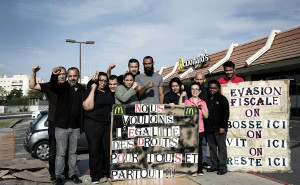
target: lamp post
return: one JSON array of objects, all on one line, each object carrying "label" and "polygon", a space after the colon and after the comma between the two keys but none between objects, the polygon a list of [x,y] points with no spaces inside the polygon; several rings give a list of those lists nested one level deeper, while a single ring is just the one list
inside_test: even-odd
[{"label": "lamp post", "polygon": [[80,47],[79,48],[79,68],[80,66],[79,72],[80,82],[81,84],[81,44],[93,44],[96,42],[94,41],[89,41],[81,42],[70,39],[66,39],[66,42],[73,43],[79,43]]}]

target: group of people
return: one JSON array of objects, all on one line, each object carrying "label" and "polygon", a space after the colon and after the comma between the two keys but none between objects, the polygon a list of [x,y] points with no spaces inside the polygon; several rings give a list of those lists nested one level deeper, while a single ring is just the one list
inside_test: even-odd
[{"label": "group of people", "polygon": [[[235,64],[231,61],[226,61],[223,65],[225,76],[217,80],[212,80],[208,82],[208,88],[204,86],[206,79],[204,73],[197,73],[194,77],[194,81],[190,86],[186,85],[182,85],[180,79],[176,77],[170,80],[169,84],[170,92],[166,93],[164,99],[164,104],[168,104],[172,107],[179,105],[186,105],[198,107],[199,113],[199,131],[198,164],[198,171],[196,175],[204,175],[203,171],[204,165],[208,165],[207,172],[212,172],[217,171],[218,176],[227,173],[227,154],[226,139],[229,115],[229,104],[227,98],[220,94],[221,84],[244,82],[243,78],[237,77],[235,73]],[[210,158],[207,158],[207,142],[209,147]]]},{"label": "group of people", "polygon": [[231,82],[234,83],[243,81],[243,79],[236,76],[234,72],[234,63],[228,60],[224,65],[225,76],[217,81],[213,80],[208,83],[208,89],[204,85],[206,80],[204,74],[198,72],[195,76],[194,81],[191,85],[183,85],[179,78],[172,78],[169,84],[170,91],[164,95],[163,81],[162,76],[154,72],[154,60],[150,55],[143,58],[144,73],[140,73],[139,68],[139,61],[135,59],[130,59],[128,63],[128,72],[121,76],[111,75],[111,71],[115,66],[115,64],[110,64],[107,73],[103,72],[96,72],[85,88],[78,83],[80,71],[74,67],[70,68],[66,71],[65,67],[54,67],[52,71],[50,82],[46,83],[36,83],[36,73],[40,70],[40,66],[33,66],[29,88],[45,92],[49,102],[49,111],[48,115],[49,127],[48,131],[49,135],[49,171],[51,178],[57,185],[64,184],[67,178],[77,184],[82,183],[77,174],[76,163],[77,157],[76,153],[77,143],[80,133],[85,132],[88,141],[90,176],[93,184],[104,182],[106,178],[110,178],[110,149],[111,113],[113,104],[135,104],[139,103],[148,104],[169,104],[173,109],[177,105],[183,105],[196,106],[199,110],[199,139],[198,174],[203,175],[202,157],[206,157],[206,147],[201,147],[206,145],[206,139],[210,149],[211,168],[206,171],[212,172],[217,170],[219,175],[225,174],[227,170],[226,162],[227,158],[226,140],[227,124],[229,116],[229,107],[227,99],[220,94],[220,84]]}]

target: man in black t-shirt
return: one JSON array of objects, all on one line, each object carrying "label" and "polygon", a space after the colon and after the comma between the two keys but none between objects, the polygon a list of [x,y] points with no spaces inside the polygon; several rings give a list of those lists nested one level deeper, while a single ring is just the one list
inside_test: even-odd
[{"label": "man in black t-shirt", "polygon": [[[43,92],[46,94],[49,104],[48,119],[47,119],[49,123],[48,126],[49,146],[49,166],[50,180],[53,181],[55,180],[55,164],[56,150],[55,129],[55,123],[53,123],[55,114],[57,99],[57,95],[50,90],[50,83],[36,83],[36,73],[41,69],[40,66],[35,65],[37,66],[33,66],[32,71],[32,72],[29,83],[29,88],[35,90]],[[63,67],[58,67],[60,68],[60,72],[58,76],[58,83],[64,83],[66,80],[66,69]]]}]

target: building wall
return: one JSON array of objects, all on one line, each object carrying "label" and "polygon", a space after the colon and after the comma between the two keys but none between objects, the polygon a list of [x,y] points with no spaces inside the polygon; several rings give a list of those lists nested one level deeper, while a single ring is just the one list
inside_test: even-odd
[{"label": "building wall", "polygon": [[[0,86],[4,88],[9,94],[11,90],[16,89],[21,89],[23,93],[23,95],[27,95],[29,90],[29,83],[30,75],[22,75],[18,74],[20,75],[13,75],[13,77],[8,77],[7,75],[1,76],[0,77]],[[44,81],[40,78],[36,78],[37,83],[43,83]]]}]

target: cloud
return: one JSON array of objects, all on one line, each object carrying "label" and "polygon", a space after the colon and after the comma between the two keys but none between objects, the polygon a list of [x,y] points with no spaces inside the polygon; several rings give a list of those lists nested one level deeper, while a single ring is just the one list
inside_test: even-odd
[{"label": "cloud", "polygon": [[[42,16],[38,18],[47,19],[47,18],[60,25],[67,25],[78,24],[102,18],[102,16],[111,15],[130,13],[139,8],[144,4],[146,4],[145,2],[137,0],[126,1],[120,0],[113,1],[109,0],[103,0],[99,1],[89,0],[81,1],[83,0],[79,0],[75,1],[48,1],[38,4],[34,3],[31,4],[27,2],[26,3],[20,3],[19,5],[24,12],[29,12],[34,11],[37,13],[42,15],[47,14],[47,16]],[[36,16],[31,18],[37,18]]]},{"label": "cloud", "polygon": [[[228,1],[219,1],[213,0],[209,1],[189,0],[185,1],[177,0],[149,1],[142,1],[138,0],[128,1],[119,0],[117,1],[103,0],[99,1],[89,0],[84,1],[78,0],[76,1],[44,1],[38,4],[34,2],[29,3],[27,2],[20,5],[21,9],[27,12],[35,12],[31,15],[33,19],[49,20],[61,27],[68,28],[72,33],[76,31],[74,39],[81,39],[81,37],[97,41],[94,45],[83,51],[83,56],[88,66],[89,61],[97,61],[104,72],[109,62],[114,62],[118,66],[113,70],[119,74],[123,73],[127,68],[127,63],[130,58],[137,58],[141,61],[145,55],[152,55],[156,61],[155,66],[156,70],[163,66],[172,66],[180,58],[186,59],[196,57],[205,50],[210,54],[227,49],[232,42],[240,44],[268,36],[272,29],[277,29],[284,30],[299,26],[300,18],[299,0],[282,1],[282,0],[251,0],[242,1],[238,0]],[[31,48],[26,51],[34,51],[38,53],[38,49]]]},{"label": "cloud", "polygon": [[42,55],[46,54],[46,51],[40,48],[30,47],[25,47],[23,48],[19,48],[19,50],[27,53],[34,54]]}]

